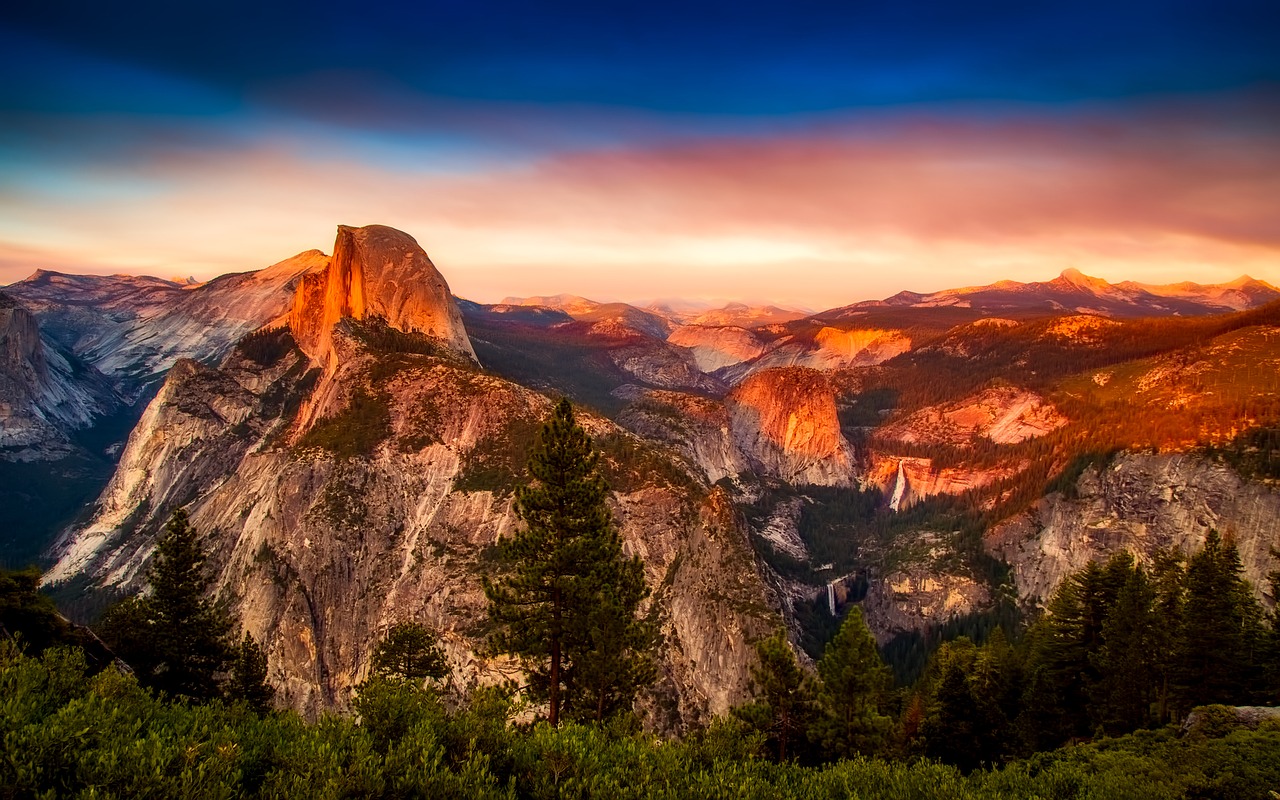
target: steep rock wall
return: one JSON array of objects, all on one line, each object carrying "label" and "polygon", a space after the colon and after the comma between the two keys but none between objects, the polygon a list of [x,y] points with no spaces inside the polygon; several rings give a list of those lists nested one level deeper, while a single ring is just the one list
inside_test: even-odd
[{"label": "steep rock wall", "polygon": [[315,282],[300,285],[288,322],[302,350],[318,362],[332,364],[332,328],[342,318],[380,317],[394,329],[423,333],[438,339],[450,349],[474,359],[475,355],[465,331],[461,314],[445,280],[416,241],[407,234],[389,227],[375,225],[358,228],[339,226],[332,257],[326,272],[323,296]]},{"label": "steep rock wall", "polygon": [[1266,573],[1280,567],[1269,551],[1280,546],[1280,488],[1244,479],[1230,468],[1194,454],[1172,453],[1158,454],[1125,452],[1104,466],[1087,468],[1076,483],[1074,497],[1056,493],[1043,498],[1033,508],[992,529],[985,540],[988,550],[1011,565],[1021,599],[1030,602],[1046,601],[1063,578],[1093,560],[1104,560],[1112,553],[1126,549],[1145,562],[1157,549],[1173,547],[1190,554],[1201,547],[1210,528],[1236,540],[1246,575],[1260,594],[1266,585]]},{"label": "steep rock wall", "polygon": [[854,481],[853,452],[841,433],[835,402],[835,389],[822,373],[814,369],[792,367],[767,370],[753,374],[726,397],[734,443],[760,471],[797,485],[852,485]]}]

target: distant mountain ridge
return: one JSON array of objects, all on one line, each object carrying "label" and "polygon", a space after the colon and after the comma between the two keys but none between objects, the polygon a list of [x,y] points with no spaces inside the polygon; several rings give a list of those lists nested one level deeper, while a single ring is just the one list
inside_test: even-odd
[{"label": "distant mountain ridge", "polygon": [[904,291],[882,300],[863,301],[828,311],[818,316],[847,316],[869,308],[884,307],[913,308],[947,307],[968,308],[988,313],[1028,312],[1092,314],[1121,317],[1212,314],[1253,308],[1280,298],[1280,290],[1266,282],[1243,276],[1229,283],[1204,285],[1191,282],[1157,285],[1126,281],[1114,285],[1070,267],[1050,281],[1024,283],[1005,279],[985,286],[950,289],[926,294]]}]

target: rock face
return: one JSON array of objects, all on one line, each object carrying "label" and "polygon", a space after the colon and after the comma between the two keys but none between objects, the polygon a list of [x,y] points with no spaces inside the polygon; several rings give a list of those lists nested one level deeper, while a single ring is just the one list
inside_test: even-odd
[{"label": "rock face", "polygon": [[927,630],[932,626],[943,624],[952,618],[982,609],[991,602],[990,591],[985,584],[954,566],[953,547],[945,541],[945,535],[929,531],[922,531],[905,537],[898,545],[898,551],[904,555],[891,571],[871,578],[863,606],[869,626],[882,644],[902,633]]},{"label": "rock face", "polygon": [[1191,454],[1122,453],[1106,466],[1087,468],[1077,482],[1073,499],[1056,493],[1039,501],[1032,509],[990,530],[986,542],[987,549],[1011,565],[1020,597],[1027,602],[1045,602],[1063,578],[1093,560],[1104,560],[1113,552],[1126,549],[1145,562],[1157,549],[1173,547],[1190,554],[1201,547],[1210,528],[1234,539],[1240,552],[1245,574],[1259,594],[1266,585],[1266,574],[1280,566],[1269,551],[1278,545],[1276,521],[1280,519],[1280,492],[1274,487],[1244,480],[1228,467]]},{"label": "rock face", "polygon": [[295,287],[302,277],[324,267],[328,260],[322,252],[308,251],[258,271],[226,275],[195,287],[154,278],[123,276],[74,276],[42,271],[5,289],[32,310],[49,337],[68,352],[108,377],[131,405],[161,378],[176,361],[187,357],[211,364],[222,358],[243,335],[262,326],[283,323],[294,297]]},{"label": "rock face", "polygon": [[638,393],[633,402],[619,414],[618,421],[622,426],[650,440],[659,442],[676,450],[711,483],[736,476],[752,468],[748,457],[737,445],[730,427],[730,415],[723,401],[689,394],[669,391],[649,391]]},{"label": "rock face", "polygon": [[374,316],[383,319],[391,327],[402,331],[423,333],[441,341],[448,349],[476,358],[464,328],[461,314],[442,275],[411,236],[388,227],[375,225],[359,228],[340,226],[321,292],[319,277],[300,285],[288,320],[300,346],[311,358],[332,368],[333,351],[331,333],[335,324],[343,318],[363,319]]},{"label": "rock face", "polygon": [[756,358],[765,351],[764,343],[750,331],[739,327],[711,327],[696,325],[686,325],[674,330],[667,339],[669,343],[689,349],[698,368],[706,373]]},{"label": "rock face", "polygon": [[89,427],[95,419],[115,409],[120,404],[107,381],[93,369],[78,363],[44,340],[35,316],[15,300],[0,292],[0,459],[30,461],[60,457],[74,449],[69,439],[72,432]]},{"label": "rock face", "polygon": [[1034,392],[1010,386],[986,389],[976,394],[948,404],[929,407],[877,429],[877,439],[924,444],[939,444],[967,447],[978,437],[985,438],[997,444],[1010,444],[1042,436],[1066,424],[1068,420],[1043,398]]},{"label": "rock face", "polygon": [[728,383],[736,383],[759,371],[781,367],[795,366],[827,371],[880,364],[911,349],[913,340],[901,331],[892,329],[860,328],[843,329],[829,326],[824,326],[800,335],[788,335],[778,339],[769,346],[763,354],[753,360],[725,367],[720,374]]},{"label": "rock face", "polygon": [[772,475],[795,485],[852,485],[854,481],[854,463],[851,448],[841,433],[835,402],[836,391],[824,374],[812,369],[791,367],[767,370],[754,374],[734,389],[726,399],[734,443],[763,474]]},{"label": "rock face", "polygon": [[[118,471],[88,524],[67,532],[49,582],[83,575],[98,584],[136,590],[165,519],[175,506],[185,504],[217,571],[217,593],[237,610],[245,628],[265,644],[281,702],[311,714],[347,706],[350,688],[365,677],[370,649],[390,624],[411,618],[440,631],[456,687],[465,688],[516,676],[510,661],[481,657],[486,605],[480,581],[491,546],[515,527],[511,492],[529,440],[551,405],[543,395],[478,371],[464,355],[390,352],[369,344],[368,321],[346,319],[330,331],[333,376],[315,384],[320,369],[284,333],[266,357],[237,348],[217,370],[186,360],[176,367],[132,435]],[[654,471],[618,454],[643,445],[604,419],[584,416],[590,430],[606,447],[614,505],[627,551],[641,555],[666,637],[660,685],[644,706],[655,729],[677,729],[743,700],[748,681],[752,642],[777,624],[741,522],[723,493],[680,475],[680,466]],[[330,390],[325,416],[307,423],[298,409],[304,396]]]}]

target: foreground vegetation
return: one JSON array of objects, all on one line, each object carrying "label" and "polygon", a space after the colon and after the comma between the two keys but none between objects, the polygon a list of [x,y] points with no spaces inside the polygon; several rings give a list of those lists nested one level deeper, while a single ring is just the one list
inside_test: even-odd
[{"label": "foreground vegetation", "polygon": [[446,797],[775,798],[1268,798],[1280,784],[1280,727],[1181,736],[1172,727],[1046,753],[993,770],[969,773],[931,761],[892,762],[859,757],[816,768],[766,760],[762,738],[728,719],[676,742],[662,741],[621,725],[512,725],[517,708],[501,692],[479,691],[465,708],[449,711],[431,691],[397,679],[374,679],[356,702],[362,718],[328,717],[309,724],[292,712],[254,713],[245,703],[194,705],[162,699],[114,667],[91,676],[78,648],[51,648],[38,657],[24,655],[13,642],[0,642],[0,797],[172,797],[231,798]]}]

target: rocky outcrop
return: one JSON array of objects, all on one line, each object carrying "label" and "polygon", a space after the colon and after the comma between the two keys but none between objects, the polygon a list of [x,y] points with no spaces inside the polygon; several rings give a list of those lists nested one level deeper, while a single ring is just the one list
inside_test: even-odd
[{"label": "rocky outcrop", "polygon": [[794,485],[852,485],[854,481],[853,452],[841,433],[835,402],[836,390],[818,370],[792,367],[768,370],[754,374],[732,391],[726,399],[733,442],[761,474],[775,476]]},{"label": "rocky outcrop", "polygon": [[872,452],[868,460],[868,468],[863,478],[865,484],[878,486],[887,498],[896,498],[898,502],[893,510],[901,510],[930,496],[941,495],[954,495],[981,488],[1018,473],[1029,466],[1028,461],[1014,462],[993,468],[935,467],[931,458],[905,457],[882,452]]},{"label": "rocky outcrop", "polygon": [[889,329],[840,328],[825,326],[799,335],[787,335],[776,340],[756,359],[724,368],[719,375],[731,384],[739,382],[747,376],[763,370],[790,366],[805,367],[826,371],[880,364],[911,349],[913,341],[902,331]]},{"label": "rocky outcrop", "polygon": [[475,355],[463,325],[462,316],[445,280],[413,237],[392,228],[376,225],[359,228],[339,226],[333,254],[326,272],[323,295],[315,281],[299,286],[288,321],[300,348],[314,360],[333,368],[332,329],[343,318],[377,317],[399,331],[422,333],[440,341],[446,348],[475,360]]},{"label": "rocky outcrop", "polygon": [[947,535],[929,531],[924,531],[902,537],[895,545],[896,557],[892,568],[871,578],[863,605],[868,625],[882,645],[901,633],[922,632],[956,618],[990,606],[991,594],[987,585],[956,566],[953,547],[947,540]]},{"label": "rocky outcrop", "polygon": [[876,439],[919,444],[939,444],[960,447],[970,447],[975,439],[983,438],[998,444],[1010,444],[1042,436],[1066,424],[1068,420],[1041,396],[1031,391],[1011,386],[991,387],[951,403],[928,407],[879,428],[875,431]]},{"label": "rocky outcrop", "polygon": [[88,427],[99,417],[115,409],[119,402],[107,381],[92,368],[78,363],[44,340],[36,317],[12,298],[0,292],[0,459],[26,461],[56,458],[72,453],[71,433]]},{"label": "rocky outcrop", "polygon": [[642,390],[631,393],[632,401],[618,416],[618,424],[650,440],[659,442],[677,451],[711,483],[739,475],[751,468],[748,458],[736,445],[730,427],[730,415],[723,402],[715,399],[672,391]]},{"label": "rocky outcrop", "polygon": [[262,326],[283,325],[300,279],[324,267],[328,260],[324,254],[313,249],[258,271],[225,275],[195,287],[149,277],[115,276],[78,276],[42,271],[5,289],[33,310],[47,336],[70,354],[105,375],[130,405],[146,394],[179,359],[188,358],[212,364],[224,357],[242,336]]},{"label": "rocky outcrop", "polygon": [[1266,585],[1266,574],[1280,566],[1270,552],[1277,544],[1276,520],[1280,520],[1280,488],[1243,479],[1229,467],[1192,454],[1173,453],[1159,454],[1126,452],[1105,464],[1088,467],[1080,476],[1070,497],[1058,492],[1043,498],[1031,509],[993,528],[985,539],[988,550],[1011,565],[1020,597],[1026,602],[1045,602],[1063,578],[1094,560],[1103,560],[1118,550],[1127,550],[1145,563],[1157,549],[1173,547],[1187,554],[1199,550],[1211,528],[1233,539],[1239,549],[1246,576],[1260,594]]},{"label": "rocky outcrop", "polygon": [[[82,576],[99,585],[136,590],[167,514],[185,504],[217,571],[217,593],[237,611],[245,628],[265,644],[281,702],[309,713],[345,707],[352,687],[366,676],[368,653],[384,631],[397,620],[418,619],[441,633],[455,686],[459,690],[516,676],[511,662],[482,656],[486,604],[480,582],[491,545],[514,529],[511,490],[531,436],[551,405],[544,396],[478,370],[458,356],[381,351],[366,342],[354,320],[335,325],[331,346],[337,351],[328,416],[306,425],[295,410],[317,373],[310,358],[295,348],[260,365],[239,349],[217,370],[181,361],[131,437],[120,468],[87,525],[68,531],[50,582]],[[645,704],[655,728],[678,728],[742,701],[749,678],[750,640],[776,624],[741,524],[723,495],[688,479],[673,484],[679,465],[656,471],[606,452],[625,549],[642,557],[666,635],[659,689]],[[606,420],[585,416],[592,434],[603,440],[643,446]]]},{"label": "rocky outcrop", "polygon": [[689,349],[698,368],[706,373],[756,358],[765,351],[765,345],[755,334],[741,327],[712,327],[697,325],[687,325],[676,329],[667,338],[668,343]]}]

